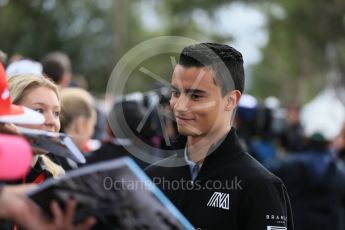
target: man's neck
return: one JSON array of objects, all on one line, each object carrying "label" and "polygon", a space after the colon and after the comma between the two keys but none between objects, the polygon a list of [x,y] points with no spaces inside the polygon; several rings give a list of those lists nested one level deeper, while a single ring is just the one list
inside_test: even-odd
[{"label": "man's neck", "polygon": [[217,143],[230,131],[231,127],[230,125],[228,126],[223,129],[216,132],[211,132],[202,136],[187,136],[188,155],[190,159],[198,164],[202,164],[208,153],[211,146]]}]

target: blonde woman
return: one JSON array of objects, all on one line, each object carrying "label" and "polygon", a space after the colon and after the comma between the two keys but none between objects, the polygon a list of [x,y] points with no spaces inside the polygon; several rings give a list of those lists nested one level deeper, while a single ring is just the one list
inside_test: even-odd
[{"label": "blonde woman", "polygon": [[[13,221],[21,227],[30,230],[42,229],[51,230],[59,230],[63,229],[76,230],[89,230],[96,222],[95,218],[88,218],[78,225],[73,224],[74,215],[77,204],[76,200],[69,200],[66,204],[65,211],[61,210],[57,202],[52,200],[50,207],[53,217],[52,219],[46,218],[45,211],[40,209],[26,197],[25,193],[29,187],[16,185],[17,186],[5,186],[2,190],[0,196],[0,204],[1,208],[0,217]],[[25,75],[13,77],[9,79],[9,88],[13,104],[24,105],[41,113],[45,118],[45,123],[41,125],[28,125],[24,127],[39,129],[54,132],[59,132],[60,124],[59,118],[60,108],[59,94],[56,85],[42,76]],[[59,166],[52,162],[48,157],[41,155],[39,151],[34,151],[35,156],[32,164],[32,168],[28,175],[24,180],[28,183],[34,182],[38,184],[50,176],[58,177],[64,174],[64,170]],[[0,229],[17,229],[18,226],[13,226],[13,224],[5,222],[0,222]]]},{"label": "blonde woman", "polygon": [[[45,122],[41,125],[25,125],[25,127],[43,130],[53,132],[59,132],[60,128],[60,122],[59,118],[61,109],[58,88],[54,83],[40,75],[18,75],[9,78],[8,83],[13,104],[22,105],[32,109],[42,114],[45,118]],[[49,177],[53,177],[57,178],[64,175],[65,173],[62,167],[56,164],[39,150],[34,150],[34,154],[32,165],[32,169],[26,178],[23,179],[25,183],[40,183]]]},{"label": "blonde woman", "polygon": [[[95,128],[96,120],[96,114],[95,103],[93,97],[86,91],[82,89],[78,88],[66,88],[60,91],[61,109],[61,114],[60,118],[61,122],[61,130],[72,138],[73,142],[74,142],[81,152],[87,152],[86,146],[87,142],[92,136]],[[58,158],[60,160],[60,164],[67,170],[77,167],[76,163],[68,159],[62,158],[64,159]]]}]

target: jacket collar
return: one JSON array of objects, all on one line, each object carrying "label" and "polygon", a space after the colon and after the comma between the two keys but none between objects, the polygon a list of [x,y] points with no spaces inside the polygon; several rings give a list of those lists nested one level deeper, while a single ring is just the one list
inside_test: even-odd
[{"label": "jacket collar", "polygon": [[[227,164],[240,153],[245,151],[241,145],[237,136],[236,132],[236,128],[232,127],[228,134],[221,140],[210,148],[210,150],[203,163],[202,169],[201,171],[211,168],[218,167],[222,165]],[[179,156],[183,154],[187,139],[185,136],[180,136],[176,139],[175,146]]]}]

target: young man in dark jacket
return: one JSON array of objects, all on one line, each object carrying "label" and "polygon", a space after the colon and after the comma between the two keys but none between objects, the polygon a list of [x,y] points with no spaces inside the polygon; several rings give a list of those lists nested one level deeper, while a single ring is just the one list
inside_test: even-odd
[{"label": "young man in dark jacket", "polygon": [[293,230],[290,202],[285,187],[279,178],[275,177],[247,153],[242,148],[238,140],[235,129],[231,127],[236,108],[244,87],[244,73],[242,56],[240,52],[226,45],[207,43],[201,43],[184,48],[180,56],[179,62],[174,71],[171,82],[172,90],[170,104],[174,114],[179,132],[181,136],[179,141],[175,144],[176,154],[146,169],[146,172],[187,218],[196,229],[268,230]]}]

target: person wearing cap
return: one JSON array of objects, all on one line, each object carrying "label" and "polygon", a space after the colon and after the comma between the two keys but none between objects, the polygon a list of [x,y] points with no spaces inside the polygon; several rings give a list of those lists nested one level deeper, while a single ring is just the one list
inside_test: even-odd
[{"label": "person wearing cap", "polygon": [[[31,75],[17,75],[8,79],[9,89],[13,104],[22,105],[32,109],[42,114],[45,119],[44,123],[36,125],[20,125],[24,127],[53,132],[59,132],[60,128],[60,122],[59,117],[61,108],[60,107],[59,93],[56,85],[48,79],[38,75]],[[35,148],[32,165],[33,165],[32,169],[24,180],[25,183],[32,183],[30,182],[40,183],[50,177],[58,178],[64,175],[65,173],[62,167],[53,162],[49,157],[45,155],[46,152]]]},{"label": "person wearing cap", "polygon": [[280,161],[274,163],[268,166],[270,170],[282,179],[286,185],[291,199],[291,203],[294,208],[293,214],[295,223],[295,230],[303,230],[307,229],[320,230],[330,229],[335,230],[343,230],[345,226],[345,218],[344,214],[345,206],[345,166],[343,162],[334,155],[332,143],[341,132],[345,117],[345,109],[341,102],[335,97],[326,92],[322,94],[312,101],[303,107],[301,115],[302,124],[304,128],[305,146],[305,150],[295,153]]},{"label": "person wearing cap", "polygon": [[28,108],[12,104],[4,69],[1,65],[0,68],[0,133],[2,133],[0,141],[1,150],[0,167],[0,180],[19,178],[26,175],[31,165],[32,156],[31,149],[28,144],[24,139],[17,136],[4,135],[3,133],[12,134],[17,134],[16,127],[12,124],[27,125],[29,124],[34,125],[43,124],[45,120],[43,115]]},{"label": "person wearing cap", "polygon": [[[53,218],[49,220],[46,216],[36,205],[24,195],[30,189],[34,188],[35,185],[5,185],[2,181],[8,181],[20,178],[25,176],[31,167],[32,152],[29,143],[23,138],[14,134],[18,134],[14,124],[25,125],[38,125],[44,123],[45,119],[43,115],[28,108],[11,104],[11,101],[5,75],[4,69],[0,65],[0,158],[0,219],[4,219],[12,221],[18,225],[30,230],[45,229],[49,230],[68,229],[90,229],[95,223],[95,219],[89,218],[79,225],[74,225],[72,222],[76,206],[76,201],[71,201],[67,202],[65,212],[62,211],[56,202],[51,202],[51,210],[53,214]],[[0,228],[5,229],[4,223],[0,222]],[[4,134],[2,133],[10,133],[13,135]],[[12,225],[10,224],[12,230]]]},{"label": "person wearing cap", "polygon": [[244,71],[242,54],[232,47],[226,45],[211,43],[201,43],[186,47],[182,50],[178,64],[174,68],[171,83],[172,90],[170,104],[175,117],[180,138],[174,143],[175,154],[147,168],[146,172],[156,184],[171,200],[196,229],[268,230],[293,230],[293,223],[290,204],[286,189],[282,181],[271,173],[242,148],[232,123],[238,103],[244,88]]}]

